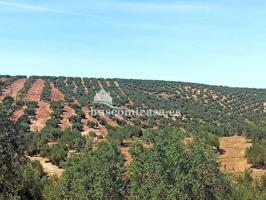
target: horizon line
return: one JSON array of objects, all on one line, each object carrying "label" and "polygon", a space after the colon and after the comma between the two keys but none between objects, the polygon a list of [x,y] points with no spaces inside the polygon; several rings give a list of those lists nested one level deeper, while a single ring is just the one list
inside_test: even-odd
[{"label": "horizon line", "polygon": [[31,77],[57,77],[74,78],[78,78],[85,79],[83,78],[94,79],[102,79],[106,80],[111,79],[116,80],[114,79],[126,80],[130,80],[149,81],[156,81],[169,82],[180,83],[195,84],[208,86],[215,87],[233,88],[240,89],[249,89],[262,90],[266,90],[266,88],[255,87],[241,86],[232,86],[219,84],[202,82],[192,81],[177,80],[173,80],[150,78],[136,78],[114,77],[103,77],[91,76],[93,77],[85,76],[76,76],[58,75],[28,75],[18,74],[14,75],[6,74],[0,74],[0,76],[8,76],[12,77],[17,76],[24,76],[28,78]]}]

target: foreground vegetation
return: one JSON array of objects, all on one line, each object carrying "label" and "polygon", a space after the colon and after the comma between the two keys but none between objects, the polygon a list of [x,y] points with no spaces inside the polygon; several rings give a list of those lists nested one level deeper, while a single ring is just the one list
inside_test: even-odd
[{"label": "foreground vegetation", "polygon": [[[65,170],[61,178],[53,180],[47,179],[42,172],[41,166],[36,162],[31,162],[24,156],[24,150],[31,152],[40,151],[33,146],[42,146],[38,144],[34,145],[33,139],[28,138],[32,146],[24,146],[23,138],[16,129],[15,125],[9,120],[10,104],[5,104],[1,106],[0,124],[1,163],[0,178],[0,199],[7,199],[87,199],[211,199],[255,199],[265,199],[266,192],[265,177],[259,182],[254,182],[247,171],[243,176],[235,178],[220,172],[217,160],[217,151],[213,150],[216,145],[211,136],[205,137],[200,137],[190,142],[185,142],[186,134],[173,128],[162,130],[151,130],[142,132],[138,127],[126,127],[118,129],[113,129],[107,142],[94,143],[90,136],[84,139],[72,136],[72,133],[56,133],[60,136],[42,134],[38,137],[51,138],[58,141],[58,144],[66,145],[68,148],[75,149],[80,152],[72,155],[63,165]],[[126,140],[131,140],[129,151],[133,158],[131,164],[126,168],[124,164],[124,160],[120,150],[121,143]],[[37,139],[38,142],[45,139]],[[59,152],[52,147],[53,151]]]}]

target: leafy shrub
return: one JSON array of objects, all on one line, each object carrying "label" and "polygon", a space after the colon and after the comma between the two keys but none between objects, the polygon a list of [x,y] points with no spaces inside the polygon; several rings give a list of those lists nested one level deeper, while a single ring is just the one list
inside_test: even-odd
[{"label": "leafy shrub", "polygon": [[266,168],[266,140],[264,139],[265,140],[255,142],[252,147],[251,147],[247,150],[246,155],[248,162],[253,164],[255,167],[260,168]]}]

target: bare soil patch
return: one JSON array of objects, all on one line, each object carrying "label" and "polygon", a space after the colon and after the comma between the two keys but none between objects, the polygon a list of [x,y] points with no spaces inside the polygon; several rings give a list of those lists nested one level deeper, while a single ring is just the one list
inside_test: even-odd
[{"label": "bare soil patch", "polygon": [[100,113],[100,117],[101,117],[106,121],[108,125],[114,128],[119,127],[119,125],[114,121],[105,115],[101,115]]},{"label": "bare soil patch", "polygon": [[61,169],[55,165],[54,165],[50,162],[48,158],[39,157],[35,156],[37,157],[30,157],[29,156],[30,160],[35,161],[39,161],[43,168],[43,172],[49,177],[51,178],[56,177],[60,177],[62,175],[63,171],[63,169]]},{"label": "bare soil patch", "polygon": [[72,124],[70,122],[70,118],[75,115],[75,110],[73,109],[69,106],[65,104],[63,110],[62,120],[61,121],[59,126],[63,129],[68,129],[72,127]]},{"label": "bare soil patch", "polygon": [[237,136],[234,136],[230,137],[226,137],[220,138],[220,147],[224,152],[224,154],[220,156],[221,166],[222,170],[225,170],[235,172],[244,172],[247,168],[248,170],[249,166],[245,157],[245,153],[246,149],[252,146],[252,144],[248,142],[246,138],[245,137]]},{"label": "bare soil patch", "polygon": [[97,124],[98,124],[97,120],[93,118],[90,117],[89,113],[89,109],[87,107],[83,107],[82,110],[83,111],[85,115],[85,119],[82,119],[81,124],[82,122],[84,132],[83,133],[84,135],[89,134],[90,131],[92,131],[89,127],[88,125],[89,121],[92,121],[96,123]]},{"label": "bare soil patch", "polygon": [[17,110],[13,113],[12,120],[16,122],[24,113],[27,108],[28,107],[24,106],[23,107]]},{"label": "bare soil patch", "polygon": [[95,128],[88,128],[82,132],[82,136],[86,136],[90,134],[91,133],[95,133],[97,135],[101,135],[105,136],[108,135],[108,131],[105,126],[99,125],[99,127]]},{"label": "bare soil patch", "polygon": [[33,120],[30,129],[31,127],[31,131],[39,132],[40,131],[44,128],[45,128],[47,120],[49,120],[50,119],[53,112],[50,107],[50,104],[46,102],[39,102],[37,107],[36,110],[36,120]]},{"label": "bare soil patch", "polygon": [[121,153],[123,156],[125,160],[125,167],[128,167],[131,163],[133,159],[132,158],[132,157],[129,152],[129,147],[121,147],[120,150],[121,148]]},{"label": "bare soil patch", "polygon": [[45,81],[41,79],[37,79],[32,85],[28,92],[27,93],[25,99],[27,101],[33,101],[37,102],[40,101],[42,93],[44,86]]},{"label": "bare soil patch", "polygon": [[51,101],[64,101],[64,97],[65,99],[64,95],[59,89],[55,87],[53,83],[51,83],[51,93],[50,97]]},{"label": "bare soil patch", "polygon": [[[82,134],[83,136],[87,135],[91,132],[93,132],[97,135],[106,135],[108,134],[108,130],[104,126],[99,123],[97,119],[96,119],[91,116],[90,116],[88,107],[83,107],[82,109],[85,114],[85,119],[82,119],[82,121],[84,132]],[[88,122],[90,122],[90,121],[94,122],[98,125],[97,126],[96,128],[92,128],[88,127]]]},{"label": "bare soil patch", "polygon": [[20,79],[19,79],[15,81],[9,86],[5,89],[3,91],[2,97],[3,95],[3,97],[8,96],[10,96],[14,98],[18,95],[19,91],[22,90],[22,89],[24,86],[26,79],[24,78]]},{"label": "bare soil patch", "polygon": [[[245,157],[245,153],[248,148],[252,146],[252,142],[251,144],[245,137],[241,136],[233,136],[229,137],[224,137],[219,139],[220,141],[220,147],[224,152],[224,154],[219,157],[219,161],[221,162],[221,170],[223,171],[227,171],[237,173],[241,173],[245,171],[247,169],[251,169],[251,165],[249,164],[248,163],[246,158]],[[266,173],[266,170],[264,170],[252,169],[254,178],[255,177],[260,177]]]},{"label": "bare soil patch", "polygon": [[166,100],[174,96],[173,94],[165,92],[160,92],[162,93],[157,93],[156,96],[157,98],[162,99],[166,99]]}]

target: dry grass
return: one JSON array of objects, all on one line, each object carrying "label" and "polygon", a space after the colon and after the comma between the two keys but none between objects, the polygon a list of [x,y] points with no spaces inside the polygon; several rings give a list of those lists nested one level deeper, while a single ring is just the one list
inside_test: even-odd
[{"label": "dry grass", "polygon": [[[221,162],[221,170],[223,171],[227,171],[235,173],[241,173],[245,171],[247,169],[251,169],[251,165],[249,164],[248,163],[246,158],[245,157],[245,153],[248,148],[252,146],[252,143],[242,136],[233,136],[231,137],[226,137],[220,138],[220,147],[224,152],[224,154],[219,157],[219,161]],[[252,169],[253,173],[253,175],[255,178],[263,176],[266,172],[266,170],[264,170]]]},{"label": "dry grass", "polygon": [[52,164],[49,160],[48,158],[39,157],[35,156],[37,157],[30,157],[29,156],[30,160],[35,161],[39,161],[43,168],[43,171],[47,176],[51,178],[54,177],[60,177],[62,175],[63,171],[64,170],[57,167],[57,166]]}]

